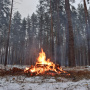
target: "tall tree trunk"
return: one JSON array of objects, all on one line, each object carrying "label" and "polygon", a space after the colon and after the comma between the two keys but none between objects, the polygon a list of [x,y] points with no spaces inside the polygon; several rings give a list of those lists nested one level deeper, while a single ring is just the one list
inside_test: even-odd
[{"label": "tall tree trunk", "polygon": [[69,53],[68,49],[69,51],[68,45],[69,41],[68,43],[69,39],[68,41],[69,37],[69,35],[67,22],[65,22],[65,29],[66,41],[66,49],[65,53],[66,51],[65,56],[65,67],[69,66],[68,65],[68,51]]},{"label": "tall tree trunk", "polygon": [[61,55],[60,54],[60,22],[59,9],[59,0],[56,0],[57,10],[57,37],[56,50],[56,63],[60,64],[61,66],[61,60],[60,59]]},{"label": "tall tree trunk", "polygon": [[65,8],[68,22],[69,36],[69,66],[71,67],[76,66],[75,61],[75,57],[74,44],[74,40],[73,31],[72,24],[70,11],[70,7],[69,0],[65,0]]},{"label": "tall tree trunk", "polygon": [[85,17],[86,26],[87,36],[88,49],[88,60],[90,66],[90,29],[89,31],[90,27],[90,22],[88,12],[86,2],[87,1],[83,0],[84,5]]},{"label": "tall tree trunk", "polygon": [[8,65],[7,64],[7,60],[8,52],[9,40],[10,33],[11,27],[11,20],[12,16],[13,4],[13,0],[12,0],[11,9],[10,19],[9,23],[9,27],[7,40],[6,48],[5,61],[4,66]]},{"label": "tall tree trunk", "polygon": [[50,39],[50,45],[51,51],[50,49],[51,53],[51,57],[53,61],[54,58],[54,44],[53,31],[53,24],[52,11],[51,4],[51,0],[50,1],[50,8],[51,20],[51,26]]}]

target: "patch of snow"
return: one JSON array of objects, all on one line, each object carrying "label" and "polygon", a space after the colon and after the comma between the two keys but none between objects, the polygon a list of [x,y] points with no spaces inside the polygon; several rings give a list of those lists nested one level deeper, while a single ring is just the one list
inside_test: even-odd
[{"label": "patch of snow", "polygon": [[77,71],[90,71],[90,66],[79,66],[73,67],[71,68],[62,66],[63,70],[70,71],[74,71],[72,70]]},{"label": "patch of snow", "polygon": [[90,90],[90,80],[86,80],[86,79],[78,81],[78,82],[67,81],[63,82],[57,82],[54,77],[47,77],[47,78],[43,76],[43,77],[38,76],[34,77],[28,77],[28,78],[24,76],[7,76],[3,77],[0,77],[0,90]]},{"label": "patch of snow", "polygon": [[30,67],[30,65],[8,65],[5,67],[4,65],[0,64],[0,69],[5,69],[6,68],[8,70],[13,68],[14,67],[22,69],[25,69],[26,67]]}]

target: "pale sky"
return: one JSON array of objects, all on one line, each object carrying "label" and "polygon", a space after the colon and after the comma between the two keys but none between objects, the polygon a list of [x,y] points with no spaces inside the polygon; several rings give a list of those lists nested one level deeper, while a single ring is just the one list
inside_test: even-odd
[{"label": "pale sky", "polygon": [[17,10],[21,13],[22,17],[23,19],[23,17],[27,17],[29,13],[30,17],[34,11],[35,12],[36,11],[36,7],[38,3],[39,0],[14,0],[14,11],[13,12],[17,11]]},{"label": "pale sky", "polygon": [[[34,11],[35,12],[36,11],[36,7],[37,5],[39,0],[14,0],[14,12],[18,10],[21,14],[23,19],[23,17],[26,17],[28,16],[29,13],[30,17]],[[77,7],[79,3],[82,3],[83,5],[83,0],[76,0],[76,2],[72,4],[76,7]],[[88,8],[90,5],[90,4],[88,4]]]}]

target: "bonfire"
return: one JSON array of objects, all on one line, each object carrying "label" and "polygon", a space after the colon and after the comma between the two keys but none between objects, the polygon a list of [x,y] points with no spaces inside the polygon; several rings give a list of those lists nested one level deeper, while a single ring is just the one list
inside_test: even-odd
[{"label": "bonfire", "polygon": [[40,75],[49,75],[53,76],[56,75],[65,74],[70,75],[70,74],[63,70],[58,64],[54,64],[54,63],[49,60],[51,59],[47,59],[46,61],[46,55],[44,51],[43,50],[42,48],[40,54],[39,52],[39,57],[37,59],[35,66],[31,65],[31,67],[26,67],[24,71],[24,73],[31,75],[29,76]]}]

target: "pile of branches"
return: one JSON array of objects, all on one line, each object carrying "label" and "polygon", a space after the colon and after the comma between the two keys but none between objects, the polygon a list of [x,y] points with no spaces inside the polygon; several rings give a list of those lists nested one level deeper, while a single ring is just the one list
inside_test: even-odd
[{"label": "pile of branches", "polygon": [[[55,65],[55,68],[57,72],[53,71],[53,66],[48,67],[50,68],[50,70],[42,72],[41,74],[40,71],[41,70],[39,70],[35,72],[31,72],[31,68],[32,70],[34,66],[33,66],[29,67],[29,69],[25,71],[25,74],[28,76],[54,76],[67,75],[68,77],[69,73],[63,70],[58,69],[61,67],[58,65],[59,64]],[[35,68],[45,69],[47,66],[46,64],[37,64],[36,66],[35,64]],[[59,72],[60,72],[60,73],[59,74]]]},{"label": "pile of branches", "polygon": [[24,74],[24,70],[19,68],[13,67],[13,68],[8,70],[2,69],[0,69],[0,76],[11,75],[23,75]]}]

